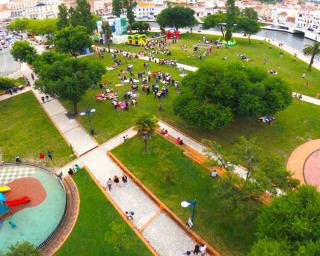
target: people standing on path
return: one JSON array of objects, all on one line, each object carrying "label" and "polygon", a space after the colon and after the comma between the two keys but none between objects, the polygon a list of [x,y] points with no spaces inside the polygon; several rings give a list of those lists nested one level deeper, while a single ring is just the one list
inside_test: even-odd
[{"label": "people standing on path", "polygon": [[45,103],[45,97],[43,96],[41,97],[42,103]]},{"label": "people standing on path", "polygon": [[113,182],[118,186],[120,185],[120,181],[118,177],[119,176],[114,176]]},{"label": "people standing on path", "polygon": [[33,81],[34,79],[35,78],[33,73],[31,73],[31,77]]},{"label": "people standing on path", "polygon": [[109,191],[111,191],[113,182],[110,177],[107,182],[107,187]]},{"label": "people standing on path", "polygon": [[46,100],[48,103],[49,99],[49,95],[45,95]]},{"label": "people standing on path", "polygon": [[202,244],[199,249],[200,251],[201,256],[204,256],[206,254],[207,246],[208,245]]},{"label": "people standing on path", "polygon": [[121,179],[122,179],[123,184],[126,185],[127,183],[127,176],[125,175],[123,175]]},{"label": "people standing on path", "polygon": [[194,255],[198,255],[200,252],[200,246],[197,244],[196,244],[194,249],[193,252]]},{"label": "people standing on path", "polygon": [[125,212],[127,219],[128,219],[132,221],[133,221],[134,211],[127,211]]}]

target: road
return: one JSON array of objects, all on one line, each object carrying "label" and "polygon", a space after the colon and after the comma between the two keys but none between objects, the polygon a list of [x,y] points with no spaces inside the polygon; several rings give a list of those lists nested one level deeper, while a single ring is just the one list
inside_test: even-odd
[{"label": "road", "polygon": [[14,60],[10,53],[10,49],[8,48],[6,48],[0,51],[0,77],[2,76],[6,76],[10,74],[19,70],[20,64]]}]

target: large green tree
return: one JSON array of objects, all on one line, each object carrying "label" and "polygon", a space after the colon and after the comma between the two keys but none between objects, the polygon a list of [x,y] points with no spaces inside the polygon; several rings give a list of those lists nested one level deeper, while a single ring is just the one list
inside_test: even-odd
[{"label": "large green tree", "polygon": [[66,5],[64,4],[60,4],[58,7],[59,11],[58,15],[57,28],[60,30],[64,28],[69,26],[70,25],[69,18],[69,11]]},{"label": "large green tree", "polygon": [[90,37],[87,32],[86,28],[82,26],[78,26],[74,27],[73,26],[69,26],[61,30],[56,32],[54,40],[55,46],[58,51],[71,54],[74,57],[80,54],[82,50],[91,46],[92,45],[92,41]]},{"label": "large green tree", "polygon": [[235,29],[238,31],[242,31],[243,32],[248,36],[249,42],[250,44],[251,42],[251,36],[252,34],[256,34],[260,29],[260,25],[259,22],[253,19],[246,17],[239,17],[237,21],[237,24]]},{"label": "large green tree", "polygon": [[14,245],[11,245],[8,252],[3,255],[8,256],[27,256],[25,255],[32,256],[41,256],[41,254],[39,250],[32,244],[28,242],[22,242]]},{"label": "large green tree", "polygon": [[90,10],[90,6],[87,0],[76,0],[77,4],[75,8],[70,10],[69,9],[70,23],[73,26],[82,26],[86,28],[88,34],[92,34],[96,28],[96,20]]},{"label": "large green tree", "polygon": [[39,61],[36,66],[36,70],[39,78],[36,82],[36,87],[38,88],[43,92],[55,97],[59,97],[72,103],[74,112],[75,115],[77,112],[77,104],[90,86],[100,81],[102,76],[105,72],[105,68],[101,63],[93,59],[63,57],[62,55],[47,55]]},{"label": "large green tree", "polygon": [[248,7],[244,8],[241,12],[241,16],[246,17],[252,20],[258,21],[258,14],[255,10],[255,9],[251,7]]},{"label": "large green tree", "polygon": [[143,138],[144,142],[144,151],[146,154],[147,150],[147,145],[149,140],[155,131],[158,126],[158,121],[155,115],[146,114],[136,119],[134,126],[135,130],[137,130],[139,135]]},{"label": "large green tree", "polygon": [[256,242],[252,247],[249,254],[246,256],[260,256],[264,255],[273,256],[292,256],[292,254],[289,247],[287,242],[283,240],[277,241],[265,239],[261,239]]},{"label": "large green tree", "polygon": [[315,41],[313,45],[306,45],[304,49],[303,48],[303,53],[308,56],[312,56],[311,57],[309,65],[308,70],[311,71],[312,65],[313,65],[315,56],[319,55],[320,53],[320,42]]},{"label": "large green tree", "polygon": [[225,25],[226,19],[227,17],[225,13],[215,13],[217,14],[210,15],[206,17],[203,24],[204,28],[212,28],[219,27],[222,35],[222,38],[225,38]]},{"label": "large green tree", "polygon": [[194,16],[195,12],[195,11],[189,8],[181,7],[171,7],[164,9],[157,17],[157,21],[161,27],[173,27],[177,29],[185,27],[189,27],[191,28],[196,24],[196,20]]},{"label": "large green tree", "polygon": [[112,12],[114,16],[119,17],[120,17],[120,16],[122,12],[122,1],[120,0],[112,0]]},{"label": "large green tree", "polygon": [[189,75],[183,79],[181,94],[174,100],[174,112],[190,124],[199,127],[213,130],[218,128],[222,128],[229,124],[235,117],[257,117],[268,114],[272,115],[286,108],[292,101],[291,93],[288,87],[280,78],[270,77],[264,70],[250,67],[244,67],[239,64],[219,65],[209,64],[205,67],[202,67],[195,73]]},{"label": "large green tree", "polygon": [[278,198],[274,198],[271,204],[265,206],[261,214],[258,218],[258,238],[263,239],[271,239],[277,241],[287,241],[292,251],[296,251],[300,246],[307,246],[309,242],[315,242],[320,241],[320,195],[313,186],[302,186],[296,191],[288,192],[288,193]]},{"label": "large green tree", "polygon": [[226,8],[227,12],[226,17],[226,31],[224,39],[227,41],[230,41],[232,37],[232,33],[234,28],[235,21],[236,23],[237,11],[238,11],[236,7],[235,6],[235,0],[227,0],[226,3]]},{"label": "large green tree", "polygon": [[135,30],[139,32],[140,33],[146,33],[150,30],[150,26],[149,23],[141,21],[135,21],[132,25],[132,30]]},{"label": "large green tree", "polygon": [[15,60],[19,61],[26,62],[29,64],[32,64],[35,59],[36,59],[37,53],[34,47],[30,45],[31,44],[27,41],[23,40],[24,41],[16,41],[13,45],[11,51],[10,51]]},{"label": "large green tree", "polygon": [[18,31],[25,32],[27,31],[28,24],[30,20],[25,18],[20,18],[16,19],[10,22],[8,26],[8,30],[14,31]]},{"label": "large green tree", "polygon": [[110,51],[110,47],[112,34],[112,30],[111,27],[107,21],[103,21],[102,24],[102,29],[104,37],[104,43],[107,44],[108,48],[109,53]]}]

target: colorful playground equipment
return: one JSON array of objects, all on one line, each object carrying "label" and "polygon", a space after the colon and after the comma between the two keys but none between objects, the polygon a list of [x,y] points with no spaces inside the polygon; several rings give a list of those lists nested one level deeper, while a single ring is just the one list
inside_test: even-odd
[{"label": "colorful playground equipment", "polygon": [[133,35],[129,35],[128,37],[128,41],[127,41],[129,45],[139,46],[143,46],[147,44],[148,42],[148,40],[145,34],[137,34]]},{"label": "colorful playground equipment", "polygon": [[228,41],[222,40],[221,38],[217,41],[221,42],[224,46],[235,46],[236,44],[236,40],[232,38],[230,41]]},{"label": "colorful playground equipment", "polygon": [[180,32],[178,30],[172,29],[170,30],[165,33],[166,35],[166,39],[179,39],[180,37]]},{"label": "colorful playground equipment", "polygon": [[23,198],[16,199],[9,201],[6,198],[4,194],[0,192],[0,216],[5,214],[9,212],[10,210],[9,206],[10,207],[16,206],[21,204],[28,203],[30,200],[30,198],[26,196],[22,197]]},{"label": "colorful playground equipment", "polygon": [[11,190],[10,187],[6,186],[0,186],[0,192],[7,192]]}]

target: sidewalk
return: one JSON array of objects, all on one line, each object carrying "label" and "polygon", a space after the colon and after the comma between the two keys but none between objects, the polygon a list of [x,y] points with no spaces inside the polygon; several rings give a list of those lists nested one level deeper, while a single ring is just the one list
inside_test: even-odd
[{"label": "sidewalk", "polygon": [[[191,237],[176,223],[151,200],[132,180],[128,179],[128,185],[120,187],[113,185],[110,195],[123,212],[132,210],[135,212],[133,224],[141,233],[144,237],[159,254],[165,256],[173,256],[182,255],[186,250],[190,250],[194,247],[195,243]],[[67,175],[67,170],[77,163],[81,166],[87,166],[90,171],[104,188],[109,177],[112,178],[116,175],[120,178],[123,174],[122,170],[107,155],[107,151],[111,150],[124,142],[123,137],[125,134],[130,138],[136,135],[136,131],[131,128],[113,138],[75,161],[63,167],[61,171]]]}]

